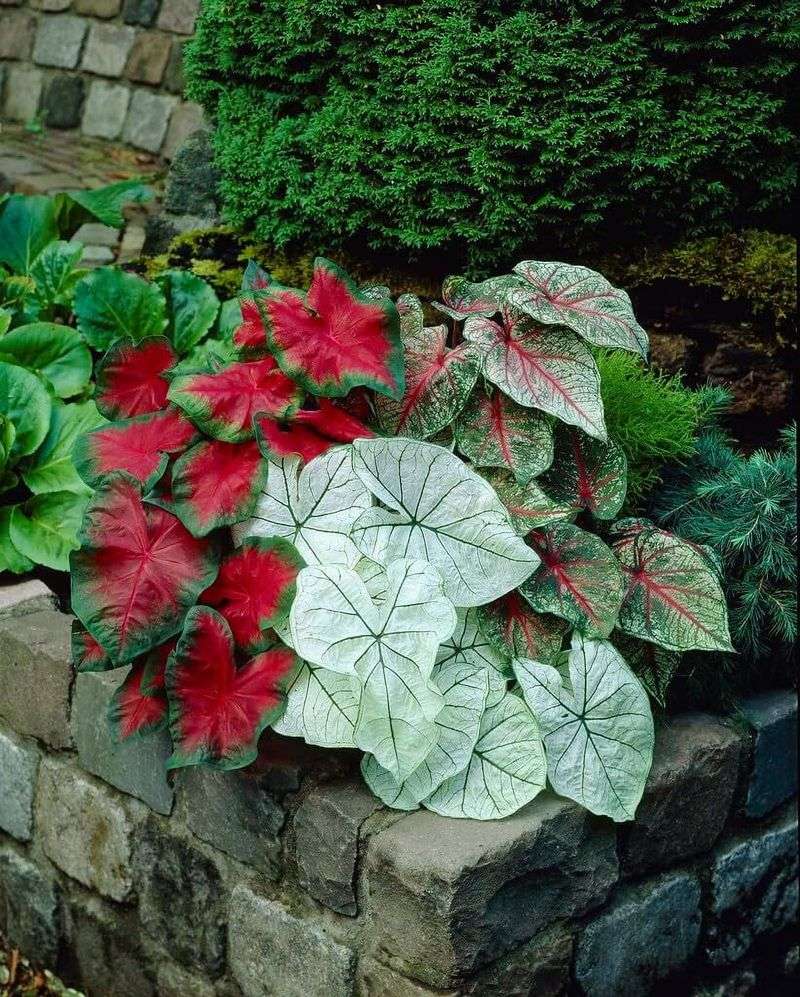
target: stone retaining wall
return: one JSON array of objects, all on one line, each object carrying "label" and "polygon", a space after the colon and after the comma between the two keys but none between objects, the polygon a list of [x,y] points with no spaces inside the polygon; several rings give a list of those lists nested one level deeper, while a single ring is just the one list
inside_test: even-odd
[{"label": "stone retaining wall", "polygon": [[171,783],[163,775],[167,738],[116,746],[110,742],[102,715],[120,673],[72,675],[69,659],[70,621],[38,582],[0,590],[0,928],[12,941],[94,995],[189,997],[363,997],[612,995],[789,993],[797,966],[796,697],[780,691],[748,701],[736,720],[698,714],[679,716],[657,730],[657,757],[636,824],[617,826],[547,793],[506,821],[489,823],[445,819],[426,811],[404,814],[383,809],[360,783],[353,753],[318,752],[267,735],[260,761],[246,772],[178,771]]},{"label": "stone retaining wall", "polygon": [[45,128],[78,129],[87,136],[123,141],[133,147],[171,159],[186,137],[203,124],[200,106],[182,100],[182,49],[193,32],[200,0],[0,0],[0,116],[25,123],[39,121]]}]

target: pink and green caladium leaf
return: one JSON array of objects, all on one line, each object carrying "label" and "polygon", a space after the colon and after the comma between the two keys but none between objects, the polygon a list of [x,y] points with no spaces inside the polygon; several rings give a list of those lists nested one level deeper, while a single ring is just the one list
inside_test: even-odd
[{"label": "pink and green caladium leaf", "polygon": [[514,266],[514,272],[522,278],[523,286],[509,292],[508,301],[540,323],[566,326],[594,345],[622,348],[646,357],[648,349],[648,335],[635,319],[630,298],[626,292],[614,287],[600,274],[586,267],[554,262],[524,261]]},{"label": "pink and green caladium leaf", "polygon": [[259,300],[270,348],[283,371],[316,396],[344,396],[353,386],[362,385],[395,398],[402,397],[404,386],[403,356],[397,309],[390,299],[372,299],[363,295],[344,271],[326,259],[316,258],[311,285],[307,293],[287,288],[273,288]]},{"label": "pink and green caladium leaf", "polygon": [[617,523],[612,532],[612,545],[622,567],[625,579],[624,597],[617,626],[625,633],[673,650],[711,650],[732,651],[725,599],[716,570],[704,554],[692,545],[667,532],[637,520]]},{"label": "pink and green caladium leaf", "polygon": [[555,457],[551,469],[541,478],[541,484],[556,501],[570,506],[575,510],[586,509],[599,519],[613,519],[619,512],[624,502],[627,488],[627,463],[624,452],[611,440],[604,442],[592,438],[579,429],[561,424],[556,431]]},{"label": "pink and green caladium leaf", "polygon": [[211,607],[195,606],[189,611],[177,646],[167,665],[166,682],[169,704],[170,731],[175,749],[167,764],[168,769],[201,763],[220,769],[234,769],[248,765],[256,758],[258,738],[265,728],[279,718],[285,708],[287,689],[301,662],[290,648],[277,646],[256,655],[239,667],[235,661],[233,636],[226,620]]},{"label": "pink and green caladium leaf", "polygon": [[160,688],[153,688],[148,682],[150,670],[146,659],[137,659],[109,702],[107,716],[113,740],[117,743],[133,738],[143,737],[166,728],[168,714],[168,702],[163,683]]},{"label": "pink and green caladium leaf", "polygon": [[116,667],[108,653],[82,625],[78,619],[74,619],[71,631],[71,652],[72,662],[77,672],[88,672],[105,671]]},{"label": "pink and green caladium leaf", "polygon": [[268,352],[268,346],[265,327],[259,306],[256,297],[244,295],[238,300],[241,314],[241,322],[235,329],[233,333],[233,343],[242,355],[252,357],[265,357]]},{"label": "pink and green caladium leaf", "polygon": [[457,448],[479,468],[502,468],[510,472],[519,483],[523,485],[546,470],[553,461],[553,433],[549,420],[539,412],[516,403],[497,389],[490,393],[483,391],[475,391],[457,421],[455,431]]},{"label": "pink and green caladium leaf", "polygon": [[542,613],[552,613],[569,621],[584,634],[595,636],[608,636],[617,621],[623,597],[624,585],[619,563],[611,550],[600,538],[569,523],[558,523],[532,532],[527,539],[541,560],[540,567],[519,590],[532,607]]},{"label": "pink and green caladium leaf", "polygon": [[247,519],[252,513],[259,495],[267,480],[268,464],[255,441],[232,443],[215,440],[203,440],[189,449],[176,460],[171,471],[170,507],[194,536],[201,537],[219,527],[232,525]]},{"label": "pink and green caladium leaf", "polygon": [[616,629],[612,634],[612,642],[632,669],[652,700],[656,701],[662,707],[666,707],[666,698],[668,689],[680,665],[682,656],[680,652],[669,650],[652,643],[633,638]]},{"label": "pink and green caladium leaf", "polygon": [[125,338],[113,344],[96,367],[95,373],[96,379],[95,401],[101,414],[111,420],[125,419],[166,409],[169,383],[165,375],[177,362],[177,355],[168,340],[163,337],[151,337],[135,342]]},{"label": "pink and green caladium leaf", "polygon": [[542,732],[547,756],[547,774],[555,792],[579,803],[593,813],[608,816],[617,821],[631,821],[642,795],[652,762],[654,727],[647,694],[635,675],[612,645],[605,641],[588,640],[575,633],[567,662],[558,668],[529,659],[515,659],[514,670],[524,696]]},{"label": "pink and green caladium leaf", "polygon": [[578,426],[594,437],[605,441],[606,433],[597,366],[587,346],[571,331],[563,327],[541,325],[519,310],[502,306],[502,325],[488,318],[471,316],[464,324],[464,338],[478,346],[483,354],[484,373],[488,380],[521,405],[542,410],[569,424]]},{"label": "pink and green caladium leaf", "polygon": [[240,547],[226,556],[221,563],[217,579],[202,595],[202,601],[218,610],[226,618],[238,647],[250,651],[256,650],[264,641],[264,631],[286,620],[295,593],[297,576],[304,563],[295,547],[287,541],[276,537],[266,538],[251,538],[244,540]]},{"label": "pink and green caladium leaf", "polygon": [[487,279],[479,283],[473,283],[461,276],[450,276],[445,279],[442,286],[443,302],[433,302],[433,307],[455,321],[461,321],[472,315],[490,317],[500,310],[501,303],[507,291],[518,283],[511,275]]},{"label": "pink and green caladium leaf", "polygon": [[262,413],[281,419],[301,401],[301,389],[280,371],[271,357],[256,361],[232,363],[217,372],[185,374],[174,378],[168,393],[169,399],[182,409],[197,426],[211,437],[228,442],[239,442],[254,437],[253,416]]},{"label": "pink and green caladium leaf", "polygon": [[247,263],[242,280],[242,291],[259,291],[264,290],[272,284],[272,279],[269,273],[264,269],[254,260],[250,259]]},{"label": "pink and green caladium leaf", "polygon": [[571,504],[557,501],[544,491],[537,480],[532,480],[524,485],[519,484],[509,474],[502,472],[482,472],[485,478],[494,489],[507,511],[512,525],[521,537],[527,536],[532,529],[567,519],[574,516],[576,510]]},{"label": "pink and green caladium leaf", "polygon": [[78,438],[73,450],[73,457],[77,471],[87,484],[95,487],[107,476],[118,471],[124,471],[139,482],[144,492],[148,491],[161,477],[168,465],[168,455],[182,452],[196,440],[199,434],[190,421],[173,405],[165,410],[131,418],[103,426]]},{"label": "pink and green caladium leaf", "polygon": [[87,508],[79,540],[82,547],[71,556],[72,608],[84,626],[118,664],[127,662],[162,643],[179,631],[184,614],[217,575],[217,553],[209,541],[193,537],[176,517],[165,510],[142,502],[140,486],[129,474],[117,473],[102,482]]},{"label": "pink and green caladium leaf", "polygon": [[508,660],[514,657],[531,657],[541,661],[554,662],[560,653],[568,627],[567,621],[548,613],[535,612],[530,605],[516,590],[477,610],[477,619],[484,638],[493,649]]},{"label": "pink and green caladium leaf", "polygon": [[305,462],[325,453],[338,443],[349,443],[358,438],[372,438],[375,434],[359,420],[328,399],[320,398],[316,409],[300,409],[281,420],[270,419],[266,416],[257,415],[254,420],[256,438],[264,456],[276,459],[298,454]]},{"label": "pink and green caladium leaf", "polygon": [[405,361],[405,392],[400,400],[377,395],[376,408],[381,427],[387,434],[422,439],[433,436],[452,422],[464,406],[476,382],[480,366],[480,353],[476,347],[463,342],[451,350],[447,345],[448,328],[444,325],[431,328],[424,328],[421,305],[414,295],[404,295],[398,301],[397,307],[401,317],[401,330]]}]

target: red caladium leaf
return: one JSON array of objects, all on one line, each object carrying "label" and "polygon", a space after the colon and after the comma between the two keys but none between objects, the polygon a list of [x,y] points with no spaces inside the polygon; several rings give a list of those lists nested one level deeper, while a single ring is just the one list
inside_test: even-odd
[{"label": "red caladium leaf", "polygon": [[268,272],[261,267],[255,260],[249,259],[243,275],[242,286],[242,291],[257,291],[266,289],[273,282]]},{"label": "red caladium leaf", "polygon": [[107,652],[87,630],[83,627],[78,619],[74,619],[71,632],[71,652],[73,664],[77,672],[87,672],[104,671],[116,667]]},{"label": "red caladium leaf", "polygon": [[525,484],[548,468],[553,460],[553,432],[547,417],[530,408],[519,405],[497,389],[490,394],[484,391],[476,391],[468,402],[456,424],[455,432],[457,448],[478,467],[504,468],[512,473],[520,484]]},{"label": "red caladium leaf", "polygon": [[107,715],[113,740],[118,743],[131,738],[141,737],[165,728],[168,715],[168,703],[165,688],[154,688],[145,681],[148,674],[148,665],[146,660],[141,659],[134,662],[128,674],[117,689],[109,703]]},{"label": "red caladium leaf", "polygon": [[397,309],[390,299],[371,299],[362,294],[343,270],[323,258],[315,260],[312,282],[307,294],[288,288],[275,288],[260,300],[270,348],[284,372],[314,395],[343,396],[354,386],[363,385],[396,398],[401,397],[404,389],[403,359]]},{"label": "red caladium leaf", "polygon": [[279,718],[286,706],[286,691],[300,663],[294,652],[285,647],[278,647],[259,653],[239,668],[235,662],[233,637],[227,621],[212,608],[196,606],[189,611],[179,643],[168,664],[166,678],[169,701],[170,728],[175,750],[167,764],[169,768],[202,763],[222,769],[232,769],[247,765],[256,758],[258,738],[265,727]]},{"label": "red caladium leaf", "polygon": [[174,379],[169,391],[169,399],[183,409],[196,425],[213,438],[229,442],[236,442],[253,438],[252,418],[257,413],[265,413],[277,418],[282,417],[301,401],[301,390],[280,371],[272,358],[268,357],[258,361],[232,363],[218,372],[187,374]]},{"label": "red caladium leaf", "polygon": [[567,519],[574,515],[575,510],[571,504],[557,501],[544,491],[537,480],[532,480],[523,486],[505,472],[484,472],[483,476],[489,481],[508,512],[513,527],[522,537],[527,536],[532,529]]},{"label": "red caladium leaf", "polygon": [[566,328],[540,325],[520,311],[502,306],[502,325],[487,318],[473,316],[467,319],[464,328],[464,337],[479,346],[484,356],[484,375],[494,384],[521,405],[540,409],[567,423],[578,426],[597,439],[606,439],[599,375],[596,364],[588,348],[575,334]]},{"label": "red caladium leaf", "polygon": [[149,337],[135,343],[130,340],[120,340],[113,344],[95,368],[96,380],[95,402],[100,413],[111,420],[125,419],[166,409],[169,382],[164,375],[177,363],[177,355],[168,340],[162,337]]},{"label": "red caladium leaf", "polygon": [[517,282],[510,276],[491,278],[479,283],[473,283],[461,276],[450,276],[445,279],[442,286],[443,302],[432,302],[434,307],[455,321],[461,321],[472,315],[490,317],[500,310],[500,305],[506,291]]},{"label": "red caladium leaf", "polygon": [[203,602],[216,608],[227,620],[237,646],[251,651],[256,649],[263,643],[265,630],[281,623],[286,619],[295,594],[297,575],[305,563],[294,546],[286,540],[277,537],[263,538],[252,537],[244,539],[240,547],[223,559],[216,582],[201,596]]},{"label": "red caladium leaf", "polygon": [[525,658],[547,663],[554,663],[561,649],[568,626],[565,621],[549,613],[536,613],[518,591],[513,591],[499,599],[477,610],[479,625],[486,639],[501,653],[512,658]]},{"label": "red caladium leaf", "polygon": [[671,534],[639,520],[621,522],[612,532],[612,544],[625,576],[624,598],[617,625],[623,632],[672,650],[733,650],[730,639],[725,600],[716,569],[703,551]]},{"label": "red caladium leaf", "polygon": [[619,512],[624,502],[627,484],[627,462],[623,451],[612,441],[602,442],[588,436],[579,429],[561,424],[556,431],[556,446],[553,464],[541,483],[555,500],[572,506],[576,509],[586,509],[599,519],[613,519]]},{"label": "red caladium leaf", "polygon": [[190,421],[173,405],[165,410],[120,421],[94,430],[78,438],[72,453],[77,471],[88,485],[94,486],[109,474],[123,470],[137,480],[145,491],[149,490],[162,475],[168,464],[168,455],[179,453],[196,440],[199,434]]},{"label": "red caladium leaf", "polygon": [[197,444],[177,459],[171,473],[169,503],[171,508],[193,535],[200,537],[219,527],[232,525],[247,518],[252,514],[258,495],[266,483],[268,466],[255,440],[238,444],[206,439]]},{"label": "red caladium leaf", "polygon": [[254,419],[256,437],[263,453],[267,456],[276,459],[296,454],[307,462],[338,444],[352,442],[356,439],[374,437],[374,433],[360,421],[327,399],[319,398],[317,409],[301,409],[288,416],[286,420],[281,421],[258,415]]},{"label": "red caladium leaf", "polygon": [[553,262],[523,261],[513,268],[522,279],[523,285],[508,294],[508,301],[542,324],[554,324],[566,326],[594,345],[623,348],[646,357],[648,348],[647,334],[635,319],[631,302],[627,293],[613,286],[600,274],[586,267]]},{"label": "red caladium leaf", "polygon": [[117,663],[125,663],[157,646],[179,631],[184,613],[213,581],[217,572],[216,552],[210,541],[194,538],[175,516],[161,508],[143,503],[138,483],[128,475],[121,473],[107,478],[98,489],[87,507],[80,536],[81,548],[71,554],[72,608],[84,625]]},{"label": "red caladium leaf", "polygon": [[242,318],[242,322],[235,330],[233,334],[233,344],[244,353],[266,353],[268,346],[263,321],[259,307],[255,299],[251,297],[242,297],[239,302]]},{"label": "red caladium leaf", "polygon": [[533,608],[541,612],[550,612],[569,621],[585,635],[607,637],[616,623],[623,597],[623,580],[619,565],[612,551],[600,538],[569,523],[559,523],[531,532],[527,540],[541,559],[541,565],[519,590]]}]

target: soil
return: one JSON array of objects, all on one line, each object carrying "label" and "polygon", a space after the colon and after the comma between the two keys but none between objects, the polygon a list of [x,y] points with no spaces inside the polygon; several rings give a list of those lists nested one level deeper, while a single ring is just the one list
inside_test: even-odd
[{"label": "soil", "polygon": [[16,949],[11,947],[0,933],[0,997],[86,997],[81,992],[67,987],[51,972],[36,967]]}]

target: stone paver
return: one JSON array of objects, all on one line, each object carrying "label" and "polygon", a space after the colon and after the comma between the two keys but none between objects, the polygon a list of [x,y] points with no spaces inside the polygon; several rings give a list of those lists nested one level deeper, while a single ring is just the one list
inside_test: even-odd
[{"label": "stone paver", "polygon": [[[12,617],[18,617],[42,610],[56,608],[55,596],[45,584],[36,579],[26,581],[10,585],[0,586],[0,620]],[[0,158],[0,173],[3,168],[3,162]]]},{"label": "stone paver", "polygon": [[47,82],[42,98],[41,115],[45,127],[65,129],[77,127],[80,122],[86,87],[86,83],[81,77],[62,74],[53,75]]},{"label": "stone paver", "polygon": [[114,140],[120,138],[130,102],[131,91],[125,86],[101,80],[96,80],[91,82],[85,107],[82,126],[84,133],[90,136]]},{"label": "stone paver", "polygon": [[156,154],[161,148],[166,134],[171,114],[178,104],[178,99],[172,96],[150,93],[143,90],[136,90],[133,94],[123,130],[123,140],[133,146]]},{"label": "stone paver", "polygon": [[172,114],[162,150],[162,155],[169,160],[173,159],[190,136],[204,128],[206,125],[203,111],[199,104],[192,103],[183,103],[178,106]]},{"label": "stone paver", "polygon": [[31,838],[33,819],[33,805],[40,754],[34,742],[20,738],[11,731],[0,727],[0,829],[21,841],[26,841]]},{"label": "stone paver", "polygon": [[135,30],[128,26],[95,22],[91,26],[85,48],[81,68],[86,71],[102,76],[118,78],[122,73],[135,40]]},{"label": "stone paver", "polygon": [[142,31],[137,36],[130,54],[125,71],[126,77],[134,82],[157,85],[161,82],[170,58],[172,43],[171,36],[159,31]]},{"label": "stone paver", "polygon": [[0,59],[17,60],[25,60],[29,58],[33,44],[36,28],[36,18],[28,12],[18,11],[11,11],[0,14]]},{"label": "stone paver", "polygon": [[115,17],[120,11],[122,4],[122,0],[74,0],[74,8],[77,13],[102,18],[109,19]]},{"label": "stone paver", "polygon": [[40,70],[26,66],[12,66],[8,68],[6,76],[5,97],[3,108],[4,115],[12,121],[27,123],[35,118],[38,112],[41,97],[43,76]]},{"label": "stone paver", "polygon": [[162,0],[161,12],[157,21],[158,27],[180,34],[189,35],[193,33],[199,9],[199,0]]},{"label": "stone paver", "polygon": [[765,693],[751,698],[741,704],[741,711],[754,733],[750,775],[745,806],[747,816],[755,818],[763,817],[797,792],[798,779],[797,720],[797,695],[795,691],[786,690]]},{"label": "stone paver", "polygon": [[66,69],[74,69],[78,63],[89,23],[84,19],[68,14],[43,18],[39,23],[33,51],[34,62],[40,65]]}]

